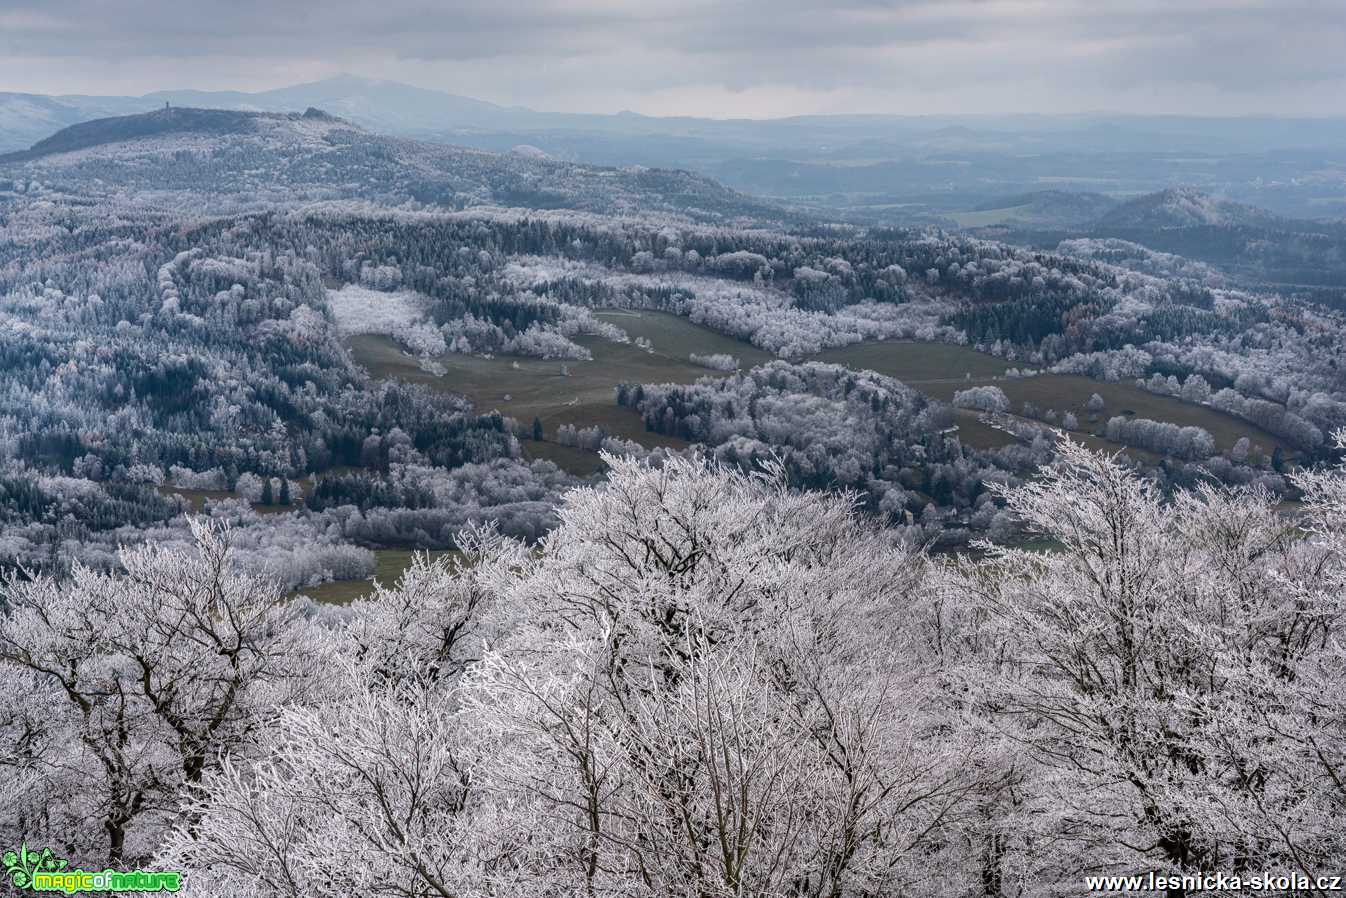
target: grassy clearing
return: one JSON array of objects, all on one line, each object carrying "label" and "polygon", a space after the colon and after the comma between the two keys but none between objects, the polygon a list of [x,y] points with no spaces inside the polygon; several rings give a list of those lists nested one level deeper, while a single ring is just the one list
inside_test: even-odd
[{"label": "grassy clearing", "polygon": [[[375,549],[375,570],[372,578],[360,580],[335,581],[295,591],[290,597],[305,595],[317,602],[329,604],[347,604],[356,599],[365,597],[373,593],[376,581],[386,586],[393,586],[412,561],[414,555],[423,553],[400,549]],[[433,550],[424,553],[436,558],[448,555],[460,555],[456,550]]]},{"label": "grassy clearing", "polygon": [[[1210,432],[1220,450],[1229,450],[1238,439],[1245,436],[1269,453],[1284,444],[1274,436],[1247,422],[1212,408],[1182,401],[1173,397],[1157,395],[1136,387],[1133,383],[1106,383],[1075,375],[1042,375],[1037,377],[996,381],[1011,400],[1016,412],[1025,400],[1045,409],[1054,408],[1059,413],[1074,411],[1083,426],[1090,426],[1085,406],[1091,394],[1097,393],[1104,399],[1105,407],[1099,417],[1100,423],[1118,414],[1169,422],[1182,426],[1199,426]],[[952,390],[943,395],[932,390],[932,394],[942,399],[952,398]]]},{"label": "grassy clearing", "polygon": [[1017,443],[1017,439],[1004,431],[991,426],[979,420],[979,413],[971,410],[955,409],[955,418],[958,429],[957,436],[964,445],[979,449],[994,449]]},{"label": "grassy clearing", "polygon": [[999,358],[966,347],[949,344],[902,341],[863,342],[838,349],[827,350],[815,356],[811,360],[844,365],[851,368],[873,370],[934,395],[927,385],[947,385],[947,395],[974,383],[988,382],[993,378],[1002,377],[1010,364]]},{"label": "grassy clearing", "polygon": [[[1097,393],[1106,401],[1099,422],[1119,414],[1170,422],[1182,426],[1200,426],[1210,432],[1220,450],[1228,450],[1243,435],[1269,453],[1282,444],[1276,437],[1242,420],[1214,409],[1151,393],[1126,382],[1108,383],[1076,375],[1046,374],[1028,378],[1006,379],[1003,371],[1013,363],[963,346],[898,342],[876,342],[855,345],[822,353],[817,359],[859,368],[867,368],[897,379],[937,399],[949,401],[957,391],[980,385],[996,385],[1006,392],[1016,413],[1026,400],[1045,410],[1076,413],[1083,427],[1094,428],[1084,407],[1092,393]],[[1084,441],[1093,447],[1115,452],[1119,445],[1089,435]],[[965,441],[974,446],[991,438],[979,433]],[[988,445],[1006,445],[1003,440]]]},{"label": "grassy clearing", "polygon": [[[482,358],[451,354],[438,360],[448,371],[442,377],[425,372],[388,337],[358,336],[349,339],[353,357],[376,377],[395,377],[466,396],[481,411],[496,409],[527,423],[537,416],[550,436],[558,425],[602,426],[608,433],[651,446],[686,447],[685,441],[645,432],[639,417],[615,404],[614,388],[621,381],[648,383],[689,383],[715,373],[689,363],[688,353],[728,353],[738,358],[745,369],[774,358],[760,349],[666,313],[607,310],[595,314],[622,327],[633,337],[648,337],[655,352],[593,338],[579,340],[593,352],[593,361],[566,363],[570,376],[561,376],[561,362],[519,357]],[[1227,450],[1243,435],[1269,453],[1282,444],[1275,437],[1239,419],[1213,409],[1150,393],[1127,383],[1107,383],[1073,375],[1045,375],[1011,380],[1003,375],[1010,362],[966,347],[939,343],[884,341],[857,344],[811,356],[813,360],[872,370],[895,378],[939,400],[949,401],[958,390],[992,383],[1005,391],[1017,412],[1026,401],[1061,414],[1071,410],[1089,432],[1113,415],[1124,414],[1208,429],[1220,450]],[[602,468],[592,453],[546,443],[523,442],[530,458],[548,458],[570,472],[586,476]],[[959,414],[960,439],[974,448],[996,448],[1014,442],[1008,434],[979,422],[973,414]],[[1102,452],[1128,448],[1083,431],[1072,435]],[[1084,407],[1094,392],[1105,400],[1105,410],[1093,423]],[[1152,461],[1156,455],[1131,448],[1130,453]]]},{"label": "grassy clearing", "polygon": [[[235,493],[225,490],[193,489],[167,485],[156,487],[159,493],[167,497],[181,496],[188,504],[191,513],[201,513],[207,501],[218,501],[241,498]],[[277,504],[267,505],[252,503],[251,508],[259,514],[280,514],[295,510],[295,505],[286,506]],[[305,497],[311,494],[312,486],[308,481],[302,481],[302,490]]]},{"label": "grassy clearing", "polygon": [[[614,389],[622,381],[645,383],[689,383],[717,373],[689,363],[689,353],[726,353],[736,357],[745,369],[771,360],[774,356],[741,340],[721,335],[672,314],[609,310],[595,314],[622,327],[632,338],[645,337],[653,343],[654,352],[589,337],[578,340],[595,355],[591,362],[565,362],[570,376],[561,376],[561,362],[503,356],[489,359],[452,353],[436,360],[448,370],[442,377],[424,371],[387,336],[356,335],[349,340],[353,357],[376,377],[393,377],[465,396],[481,411],[496,409],[527,424],[538,416],[549,436],[560,424],[603,427],[608,433],[651,446],[685,447],[687,443],[674,437],[647,433],[637,415],[616,405]],[[981,378],[1004,374],[1004,361],[963,347],[910,342],[865,343],[819,354],[815,360],[877,370],[923,389],[925,384],[947,379],[952,384],[966,385],[965,372]],[[586,475],[602,468],[593,455],[546,442],[523,441],[528,457],[547,458],[573,473]],[[973,420],[969,426],[995,445],[1004,445],[1008,437]]]},{"label": "grassy clearing", "polygon": [[[995,449],[1018,443],[1017,439],[1005,431],[980,421],[980,412],[964,409],[956,409],[955,414],[958,431],[957,436],[964,445],[978,449]],[[1093,450],[1110,454],[1121,450],[1137,459],[1156,464],[1162,457],[1150,451],[1121,445],[1096,436],[1086,431],[1067,431],[1069,437],[1076,442],[1081,443]],[[1019,420],[1031,423],[1037,423],[1018,416],[1012,416]]]},{"label": "grassy clearing", "polygon": [[[163,485],[156,488],[160,494],[169,497],[176,495],[182,497],[188,504],[190,513],[201,513],[207,501],[217,501],[242,498],[236,493],[225,490],[198,489],[184,488],[170,485]],[[295,510],[295,505],[286,506],[278,504],[266,505],[251,503],[252,510],[260,514],[280,514]],[[307,478],[297,481],[298,491],[293,497],[296,502],[301,498],[307,499],[312,496],[316,482]],[[324,471],[318,476],[333,476],[361,471],[360,468],[342,465],[338,465]]]},{"label": "grassy clearing", "polygon": [[[615,386],[622,381],[645,383],[688,383],[715,373],[687,361],[689,352],[715,353],[730,352],[747,368],[770,358],[769,354],[740,341],[717,334],[674,315],[654,312],[603,312],[599,315],[621,326],[633,337],[646,337],[655,345],[652,353],[630,344],[618,344],[596,338],[577,339],[593,353],[594,359],[586,362],[546,360],[524,357],[499,356],[489,359],[453,353],[436,359],[448,370],[442,377],[424,371],[388,337],[367,335],[351,337],[349,343],[354,359],[376,377],[393,377],[466,396],[479,411],[498,410],[527,424],[539,417],[549,437],[561,423],[578,427],[601,426],[611,435],[637,440],[646,446],[661,445],[682,449],[687,443],[676,438],[647,433],[638,415],[615,404]],[[535,457],[554,457],[565,447],[535,447]],[[563,363],[570,375],[560,374]]]},{"label": "grassy clearing", "polygon": [[[598,453],[574,447],[562,446],[553,442],[545,441],[538,442],[522,439],[521,444],[525,458],[529,460],[542,459],[551,461],[563,470],[578,476],[585,477],[603,471],[606,467]],[[642,444],[648,445],[649,440],[641,440]],[[652,433],[644,436],[654,436]]]},{"label": "grassy clearing", "polygon": [[[661,356],[705,374],[710,372],[688,363],[689,354],[728,354],[738,358],[744,370],[772,360],[776,357],[768,352],[739,339],[721,334],[672,314],[647,311],[604,310],[595,312],[595,316],[622,328],[633,339],[644,337],[652,342],[656,356]],[[593,350],[597,353],[594,343],[585,343]]]}]

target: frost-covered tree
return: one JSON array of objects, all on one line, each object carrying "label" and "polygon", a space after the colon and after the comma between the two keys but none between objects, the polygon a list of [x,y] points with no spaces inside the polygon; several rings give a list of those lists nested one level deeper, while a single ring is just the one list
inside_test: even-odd
[{"label": "frost-covered tree", "polygon": [[713,354],[704,354],[690,353],[689,362],[712,370],[724,372],[731,372],[736,370],[740,367],[738,359],[731,355],[723,353]]},{"label": "frost-covered tree", "polygon": [[[796,898],[1045,893],[1075,889],[1085,872],[1279,870],[1329,875],[1346,850],[1336,819],[1346,812],[1342,632],[1346,578],[1346,479],[1338,470],[1294,475],[1310,518],[1299,524],[1281,518],[1265,493],[1205,487],[1169,496],[1114,460],[1065,442],[1041,477],[976,502],[995,534],[1013,517],[1057,544],[1051,551],[985,547],[984,555],[935,564],[865,518],[846,497],[791,490],[779,465],[756,474],[662,453],[645,463],[608,456],[609,482],[567,494],[555,529],[535,547],[481,529],[458,536],[464,559],[416,560],[399,583],[338,611],[281,601],[276,583],[230,572],[223,532],[199,524],[198,546],[125,552],[125,572],[10,583],[0,624],[0,761],[17,785],[2,822],[9,837],[44,841],[77,858],[181,866],[202,895],[763,894]],[[933,528],[947,515],[931,504],[922,515]]]},{"label": "frost-covered tree", "polygon": [[1002,414],[1009,412],[1010,402],[1003,390],[999,387],[991,385],[974,387],[956,392],[952,400],[952,405],[959,408],[972,409],[992,413]]},{"label": "frost-covered tree", "polygon": [[[923,561],[859,518],[849,503],[823,494],[791,492],[780,480],[671,457],[655,468],[608,456],[612,474],[605,488],[573,491],[561,509],[562,523],[535,552],[509,540],[482,540],[466,568],[416,568],[402,584],[357,605],[334,638],[350,658],[313,708],[282,711],[260,762],[232,761],[207,779],[192,811],[197,823],[177,830],[162,858],[185,866],[224,895],[400,894],[639,895],[696,894],[868,895],[895,888],[941,888],[946,876],[966,880],[962,834],[972,825],[965,797],[987,780],[974,761],[981,749],[960,733],[956,706],[942,697],[928,629],[917,614]],[[335,863],[352,855],[370,856],[368,871]],[[329,881],[333,864],[350,872]]]},{"label": "frost-covered tree", "polygon": [[[483,639],[491,634],[490,597],[469,564],[420,556],[396,583],[354,603],[344,621],[330,626],[324,637],[330,661],[322,691],[309,702],[277,709],[255,758],[231,756],[190,795],[186,810],[191,823],[176,827],[158,853],[159,864],[191,869],[193,887],[220,896],[456,895],[480,891],[492,877],[506,878],[513,861],[496,838],[498,810],[486,806],[490,795],[479,787],[474,774],[473,721],[465,717],[458,686],[461,673],[479,655]],[[517,547],[485,532],[463,539],[473,563],[489,550],[496,564],[507,565]]]},{"label": "frost-covered tree", "polygon": [[1041,481],[1004,492],[1008,511],[1061,546],[1050,553],[992,547],[986,561],[962,561],[948,585],[950,599],[987,616],[990,626],[980,633],[985,691],[975,699],[998,732],[1025,749],[1033,764],[1015,851],[1049,881],[1074,882],[1086,871],[1290,869],[1315,875],[1344,855],[1339,829],[1326,823],[1340,812],[1341,715],[1325,709],[1343,689],[1339,652],[1342,612],[1341,473],[1304,478],[1322,528],[1304,539],[1263,494],[1201,488],[1166,503],[1153,487],[1112,460],[1063,441],[1057,461]]},{"label": "frost-covered tree", "polygon": [[1108,439],[1116,442],[1129,444],[1161,453],[1189,459],[1205,459],[1215,452],[1214,438],[1203,428],[1192,426],[1181,427],[1174,424],[1143,418],[1131,418],[1119,415],[1108,420],[1104,432]]},{"label": "frost-covered tree", "polygon": [[134,866],[149,856],[166,826],[182,819],[181,790],[199,783],[225,750],[249,758],[253,742],[276,706],[306,695],[311,673],[304,627],[274,580],[231,570],[228,532],[207,522],[195,521],[196,550],[143,548],[122,552],[123,575],[76,567],[69,579],[8,580],[2,592],[7,610],[0,619],[0,671],[17,689],[0,695],[1,764],[13,789],[4,801],[0,827],[8,841],[56,845],[88,867],[103,863]]},{"label": "frost-covered tree", "polygon": [[860,522],[844,501],[787,491],[781,483],[672,458],[656,471],[612,457],[608,487],[573,493],[561,511],[562,523],[520,573],[499,580],[505,603],[518,608],[524,623],[498,642],[472,677],[477,717],[491,738],[481,776],[514,807],[531,808],[533,864],[561,889],[610,894],[856,894],[902,882],[930,882],[935,858],[948,856],[953,843],[935,836],[957,823],[960,796],[973,787],[966,761],[974,749],[953,739],[928,752],[916,747],[952,723],[923,682],[922,643],[910,614],[920,562]]}]

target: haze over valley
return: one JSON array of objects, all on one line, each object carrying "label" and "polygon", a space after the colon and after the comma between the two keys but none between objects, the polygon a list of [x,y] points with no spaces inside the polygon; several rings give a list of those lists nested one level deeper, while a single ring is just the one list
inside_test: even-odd
[{"label": "haze over valley", "polygon": [[[715,178],[730,187],[861,223],[958,225],[960,215],[988,208],[987,203],[1045,191],[1103,195],[1117,200],[1183,186],[1263,207],[1287,217],[1327,220],[1346,218],[1346,117],[1311,117],[1106,114],[986,115],[957,114],[811,115],[766,119],[673,117],[540,112],[523,106],[504,106],[398,82],[343,75],[261,92],[164,90],[137,96],[58,96],[0,93],[0,151],[24,149],[62,127],[95,118],[153,111],[165,105],[288,113],[316,107],[379,133],[503,152],[526,146],[559,160],[605,165],[688,169]],[[1067,210],[1046,215],[1052,225],[1073,223]]]}]

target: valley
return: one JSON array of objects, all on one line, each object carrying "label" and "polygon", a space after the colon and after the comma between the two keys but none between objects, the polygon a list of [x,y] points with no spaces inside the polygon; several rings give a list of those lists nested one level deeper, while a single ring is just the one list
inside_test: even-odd
[{"label": "valley", "polygon": [[[596,338],[581,338],[578,342],[593,353],[592,361],[546,361],[524,357],[444,355],[433,357],[444,373],[429,373],[389,337],[368,335],[348,339],[353,359],[377,377],[391,377],[467,398],[480,411],[496,410],[527,425],[536,417],[549,435],[561,424],[600,428],[608,434],[647,445],[683,449],[688,441],[646,431],[638,417],[613,402],[618,383],[691,383],[700,378],[723,376],[686,361],[690,352],[725,353],[738,358],[744,370],[769,360],[773,356],[745,342],[728,338],[669,313],[597,310],[596,317],[619,325],[630,337],[650,340],[652,351]],[[968,387],[993,385],[1002,388],[1017,410],[1026,402],[1063,414],[1073,411],[1085,425],[1072,435],[1101,450],[1152,453],[1097,437],[1090,431],[1113,414],[1150,419],[1209,430],[1222,452],[1245,436],[1266,453],[1287,448],[1273,435],[1217,410],[1146,391],[1127,383],[1111,383],[1073,375],[1040,374],[1029,377],[1005,377],[1006,360],[950,343],[871,342],[825,351],[802,359],[879,372],[944,402]],[[585,476],[602,469],[594,454],[544,440],[522,443],[528,457],[550,459],[570,472]],[[974,414],[959,414],[959,437],[975,448],[998,448],[1015,442],[1007,432],[985,426]],[[1094,393],[1104,399],[1103,411],[1090,414],[1085,405]]]}]

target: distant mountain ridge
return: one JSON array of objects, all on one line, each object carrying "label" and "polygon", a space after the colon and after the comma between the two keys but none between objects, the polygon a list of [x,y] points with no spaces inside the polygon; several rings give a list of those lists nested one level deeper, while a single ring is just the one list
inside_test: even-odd
[{"label": "distant mountain ridge", "polygon": [[46,156],[140,138],[189,133],[218,135],[256,133],[259,121],[268,120],[284,121],[317,120],[354,126],[313,107],[302,113],[273,113],[243,112],[232,110],[166,106],[152,112],[105,118],[74,124],[35,144],[27,150],[0,155],[0,163],[30,161]]},{"label": "distant mountain ridge", "polygon": [[146,100],[224,108],[264,111],[280,111],[317,107],[372,129],[401,136],[411,136],[436,129],[466,127],[499,127],[518,124],[529,116],[538,115],[531,110],[503,107],[489,102],[399,83],[341,75],[328,79],[259,92],[168,90],[145,95]]},{"label": "distant mountain ridge", "polygon": [[1066,230],[1082,235],[1090,234],[1100,236],[1187,229],[1254,229],[1299,232],[1332,228],[1333,222],[1290,218],[1247,203],[1237,202],[1189,185],[1183,185],[1123,198],[1085,191],[1046,190],[988,200],[961,211],[964,229],[976,231],[996,231],[1010,229]]},{"label": "distant mountain ridge", "polygon": [[256,111],[282,112],[316,106],[370,129],[403,136],[427,136],[444,132],[473,130],[587,132],[629,136],[652,135],[723,142],[742,149],[785,149],[792,145],[808,151],[837,151],[848,146],[861,155],[898,145],[944,151],[994,147],[1041,152],[1052,147],[1134,150],[1165,144],[1169,150],[1254,151],[1284,146],[1346,147],[1346,118],[1296,119],[1253,117],[1227,119],[1171,116],[1039,115],[914,115],[858,114],[804,115],[769,119],[651,116],[628,112],[614,114],[560,113],[499,104],[404,83],[342,74],[327,79],[256,92],[166,89],[139,96],[44,95],[0,92],[0,150],[26,147],[66,125],[95,118],[152,111],[167,102],[176,105]]},{"label": "distant mountain ridge", "polygon": [[545,210],[570,209],[606,215],[673,216],[696,221],[741,225],[778,224],[805,220],[786,208],[740,194],[707,177],[685,171],[639,167],[613,168],[553,160],[528,147],[507,154],[375,134],[315,107],[301,113],[170,107],[74,124],[24,150],[0,157],[0,186],[18,184],[77,196],[83,201],[102,196],[211,213],[337,200],[363,200],[390,208],[454,210],[490,206]]},{"label": "distant mountain ridge", "polygon": [[[1346,311],[1346,222],[1288,217],[1187,186],[1168,188],[1120,201],[1093,221],[1071,222],[1069,200],[1062,215],[1038,196],[1035,203],[1011,204],[1016,197],[988,205],[988,211],[964,213],[965,229],[977,236],[1050,250],[1062,250],[1152,273],[1207,279],[1201,269],[1212,266],[1233,283],[1253,290],[1271,290]],[[1044,210],[1058,212],[1034,220],[1022,210]],[[995,218],[983,224],[977,215]]]},{"label": "distant mountain ridge", "polygon": [[1175,228],[1199,226],[1229,226],[1238,225],[1260,227],[1284,226],[1288,220],[1257,207],[1216,197],[1191,187],[1176,187],[1136,198],[1121,204],[1100,217],[1095,223],[1096,228],[1108,230],[1122,228]]},{"label": "distant mountain ridge", "polygon": [[25,148],[64,127],[88,120],[152,112],[170,106],[254,112],[285,112],[312,107],[320,108],[372,130],[403,136],[417,136],[463,129],[513,129],[529,127],[573,127],[588,119],[619,119],[614,116],[590,116],[542,113],[520,107],[506,107],[480,100],[394,82],[344,75],[260,92],[183,90],[162,90],[136,97],[126,96],[43,95],[0,92],[0,151]]},{"label": "distant mountain ridge", "polygon": [[[259,92],[166,90],[135,97],[0,93],[0,152],[24,150],[69,125],[93,119],[151,112],[165,105],[285,113],[316,106],[375,133],[504,152],[521,145],[535,147],[552,159],[606,166],[639,166],[696,171],[732,188],[863,225],[947,224],[950,213],[968,210],[993,199],[1057,190],[1135,197],[1174,184],[1195,184],[1203,190],[1305,220],[1346,216],[1346,176],[1339,163],[1346,146],[1346,117],[1297,119],[1266,117],[1225,118],[1089,114],[1037,115],[809,115],[764,119],[547,112],[388,81],[344,75]],[[1019,211],[1026,224],[1045,225],[1055,212],[1048,206]]]},{"label": "distant mountain ridge", "polygon": [[1117,207],[1121,200],[1096,192],[1053,190],[1044,190],[983,202],[971,208],[970,213],[1005,210],[1004,224],[1022,224],[1027,226],[1078,227],[1090,225]]}]

